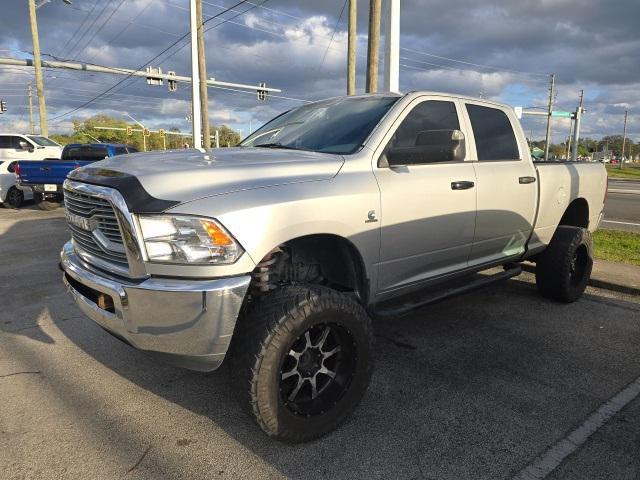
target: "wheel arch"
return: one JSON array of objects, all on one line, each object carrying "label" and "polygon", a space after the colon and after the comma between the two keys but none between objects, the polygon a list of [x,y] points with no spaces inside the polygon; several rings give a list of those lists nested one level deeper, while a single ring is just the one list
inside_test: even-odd
[{"label": "wheel arch", "polygon": [[[320,268],[323,280],[327,281],[329,285],[341,290],[354,292],[361,303],[367,305],[369,298],[369,280],[370,276],[367,271],[365,262],[360,252],[353,242],[340,235],[324,233],[315,233],[292,238],[276,246],[259,261],[256,271],[260,271],[260,267],[269,262],[275,252],[284,251],[288,253],[295,271],[295,266],[302,263],[317,263]],[[307,279],[297,279],[303,282]]]},{"label": "wheel arch", "polygon": [[568,205],[559,222],[559,225],[587,228],[589,223],[589,205],[585,198],[580,197],[575,199]]}]

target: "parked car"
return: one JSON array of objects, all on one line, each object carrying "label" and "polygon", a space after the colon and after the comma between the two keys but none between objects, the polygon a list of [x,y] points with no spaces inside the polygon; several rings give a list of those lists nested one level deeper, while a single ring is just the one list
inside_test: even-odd
[{"label": "parked car", "polygon": [[82,166],[107,158],[139,151],[129,145],[98,143],[96,144],[67,144],[62,151],[61,160],[52,159],[41,161],[19,162],[16,170],[19,184],[24,188],[32,189],[37,205],[44,210],[52,210],[61,206],[63,194],[62,185],[69,172]]},{"label": "parked car", "polygon": [[[601,220],[607,183],[603,164],[532,161],[520,122],[511,107],[482,99],[426,92],[412,92],[405,95],[385,94],[342,97],[307,104],[276,117],[234,148],[207,151],[185,150],[108,159],[73,171],[63,185],[71,238],[60,253],[65,282],[78,307],[95,322],[133,347],[190,370],[216,370],[227,356],[234,387],[247,411],[268,435],[287,442],[308,441],[330,432],[349,416],[366,392],[376,355],[370,316],[395,317],[450,296],[520,274],[522,260],[536,261],[536,283],[541,295],[563,302],[574,302],[583,294],[592,269],[592,234]],[[475,273],[503,266],[480,277]]]},{"label": "parked car", "polygon": [[23,201],[32,199],[32,193],[30,189],[24,189],[16,184],[15,167],[17,162],[14,160],[4,160],[0,159],[0,203],[6,208],[19,208],[25,202]]},{"label": "parked car", "polygon": [[46,137],[38,135],[26,135],[14,133],[0,133],[0,160],[43,160],[49,158],[61,158],[62,146],[50,139]]}]

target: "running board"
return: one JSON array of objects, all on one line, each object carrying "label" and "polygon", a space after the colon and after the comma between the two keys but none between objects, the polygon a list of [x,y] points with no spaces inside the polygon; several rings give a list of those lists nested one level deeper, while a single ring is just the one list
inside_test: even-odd
[{"label": "running board", "polygon": [[[377,309],[373,312],[376,317],[396,317],[404,315],[427,306],[461,294],[480,289],[501,281],[520,275],[522,268],[520,264],[509,264],[509,268],[495,274],[485,276],[471,281],[464,285],[443,290],[414,302],[410,301]],[[411,295],[413,297],[420,294],[418,292]]]}]

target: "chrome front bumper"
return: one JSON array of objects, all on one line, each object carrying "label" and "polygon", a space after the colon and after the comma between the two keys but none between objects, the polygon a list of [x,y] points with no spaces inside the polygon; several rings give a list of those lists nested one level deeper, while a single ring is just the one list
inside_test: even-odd
[{"label": "chrome front bumper", "polygon": [[[228,349],[234,329],[250,280],[249,275],[208,280],[185,280],[158,278],[149,278],[136,283],[115,279],[90,268],[75,253],[71,242],[67,242],[61,252],[61,266],[64,271],[63,280],[79,308],[91,319],[105,329],[136,348],[153,354],[172,364],[193,370],[210,371],[220,366]],[[91,297],[103,294],[111,298],[113,305],[109,310],[101,308]]]}]

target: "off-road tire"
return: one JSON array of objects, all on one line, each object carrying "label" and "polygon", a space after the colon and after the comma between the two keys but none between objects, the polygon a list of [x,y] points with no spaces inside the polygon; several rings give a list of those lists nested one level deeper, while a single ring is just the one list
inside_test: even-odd
[{"label": "off-road tire", "polygon": [[24,193],[19,189],[13,186],[8,190],[4,203],[3,201],[3,207],[10,209],[17,209],[21,207],[24,202]]},{"label": "off-road tire", "polygon": [[548,247],[536,259],[536,284],[539,291],[543,296],[566,303],[570,303],[579,299],[585,290],[590,277],[593,265],[593,246],[591,234],[585,228],[566,226],[559,226],[556,231]]},{"label": "off-road tire", "polygon": [[55,210],[61,207],[63,203],[62,201],[54,201],[44,200],[43,195],[38,193],[39,194],[34,194],[34,201],[40,209],[46,211],[50,211]]},{"label": "off-road tire", "polygon": [[[332,431],[348,418],[361,400],[368,386],[373,368],[373,337],[370,317],[359,303],[346,295],[328,288],[309,285],[285,286],[264,295],[255,301],[237,323],[230,351],[230,372],[235,393],[243,406],[267,435],[288,443],[306,442],[320,437]],[[331,405],[328,409],[305,416],[291,410],[283,393],[283,370],[286,359],[297,343],[305,339],[306,332],[326,328],[327,324],[346,333],[354,345],[348,358],[337,356],[337,362],[346,362],[352,372],[347,386],[343,388],[341,395],[331,399]],[[296,370],[302,360],[296,360]],[[349,347],[337,354],[342,356]],[[325,389],[324,394],[332,393]]]}]

